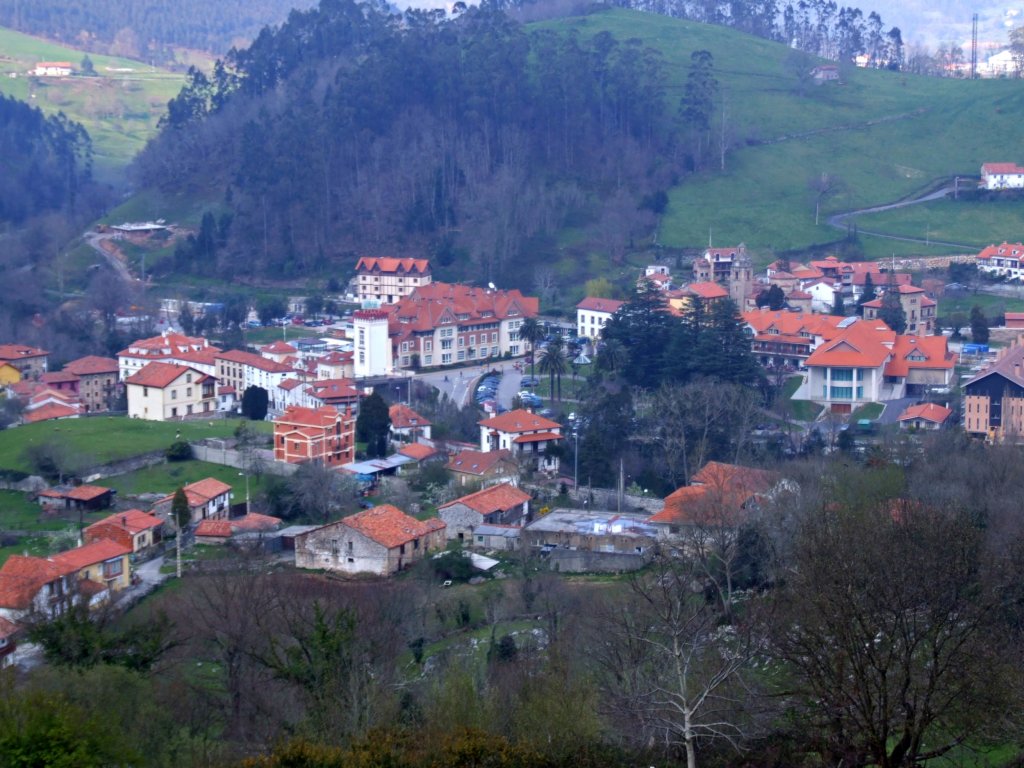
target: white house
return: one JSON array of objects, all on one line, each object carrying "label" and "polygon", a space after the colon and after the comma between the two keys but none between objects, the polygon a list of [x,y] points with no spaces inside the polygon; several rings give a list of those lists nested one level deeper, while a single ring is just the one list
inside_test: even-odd
[{"label": "white house", "polygon": [[481,451],[486,452],[506,449],[519,459],[528,458],[532,460],[538,470],[552,472],[557,471],[559,464],[558,456],[546,456],[546,449],[557,444],[562,438],[560,424],[524,409],[517,409],[478,422],[480,427]]},{"label": "white house", "polygon": [[65,77],[72,75],[72,64],[69,62],[38,62],[31,72],[32,75],[38,77]]},{"label": "white house", "polygon": [[1005,162],[986,163],[981,166],[981,188],[989,190],[1018,189],[1024,188],[1024,168],[1013,163]]},{"label": "white house", "polygon": [[162,362],[151,362],[125,380],[129,416],[133,418],[162,421],[207,415],[217,411],[217,401],[215,393],[216,379],[193,368]]},{"label": "white house", "polygon": [[594,339],[601,337],[602,329],[624,303],[623,301],[602,298],[588,297],[577,304],[577,332],[579,337]]},{"label": "white house", "polygon": [[1024,268],[1021,263],[1024,259],[1024,245],[1020,242],[1012,244],[1005,242],[1000,245],[991,245],[983,249],[976,257],[977,268],[992,275],[1015,279],[1019,279],[1024,276]]}]

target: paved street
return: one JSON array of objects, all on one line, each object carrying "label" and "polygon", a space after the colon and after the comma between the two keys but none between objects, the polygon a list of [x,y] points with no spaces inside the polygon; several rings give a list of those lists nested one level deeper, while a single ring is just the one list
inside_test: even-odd
[{"label": "paved street", "polygon": [[473,401],[473,396],[478,378],[491,370],[497,370],[503,373],[497,396],[499,404],[507,408],[511,408],[512,398],[520,389],[521,373],[515,369],[515,362],[522,362],[522,358],[496,361],[483,365],[474,365],[459,369],[440,372],[434,371],[416,374],[414,378],[436,388],[461,406]]}]

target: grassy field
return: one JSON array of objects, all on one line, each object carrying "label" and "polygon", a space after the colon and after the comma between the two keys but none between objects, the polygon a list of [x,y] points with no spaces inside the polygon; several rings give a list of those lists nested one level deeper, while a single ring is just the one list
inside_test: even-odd
[{"label": "grassy field", "polygon": [[[233,486],[235,490],[234,503],[241,503],[245,498],[245,480],[238,469],[233,467],[192,460],[190,461],[162,464],[122,475],[106,478],[100,482],[106,486],[116,489],[121,496],[136,495],[146,493],[170,494],[179,487],[208,477],[212,477]],[[250,496],[255,495],[265,485],[264,478],[251,477],[249,483]]]},{"label": "grassy field", "polygon": [[118,183],[123,177],[122,171],[155,132],[160,117],[165,113],[167,102],[179,92],[185,81],[184,75],[152,67],[142,62],[97,54],[89,54],[98,77],[38,78],[27,75],[38,61],[69,61],[78,72],[84,52],[0,27],[0,92],[28,102],[48,113],[63,112],[86,127],[94,144],[96,177],[105,182]]},{"label": "grassy field", "polygon": [[[953,314],[960,313],[968,316],[973,306],[979,306],[987,316],[994,317],[1008,311],[1024,311],[1024,287],[1019,297],[984,294],[970,294],[962,296],[944,296],[939,299],[939,311],[942,318],[947,318]],[[965,323],[964,333],[968,330]]]},{"label": "grassy field", "polygon": [[[167,448],[180,433],[180,439],[193,441],[208,437],[224,437],[232,435],[238,424],[236,420],[219,419],[208,422],[165,423],[117,417],[96,417],[36,423],[0,432],[0,468],[29,472],[31,468],[25,459],[24,452],[28,446],[52,441],[66,445],[85,465],[98,464]],[[269,431],[270,423],[259,422],[253,424],[259,431]]]},{"label": "grassy field", "polygon": [[[607,29],[622,39],[635,37],[662,50],[668,68],[672,98],[681,91],[693,50],[711,51],[724,102],[726,136],[734,148],[727,152],[724,173],[720,173],[718,157],[713,158],[714,173],[690,175],[670,192],[670,205],[659,231],[659,243],[676,247],[745,242],[764,263],[773,252],[837,240],[843,233],[826,225],[826,215],[898,200],[930,187],[937,178],[978,175],[981,163],[1003,157],[1016,140],[1024,93],[1010,80],[966,81],[918,77],[895,72],[855,69],[844,74],[844,83],[808,87],[801,94],[796,71],[788,62],[789,48],[723,28],[613,9],[586,17],[545,23],[556,28],[575,28],[585,37]],[[1012,206],[990,212],[974,229],[965,218],[956,240],[970,243],[989,240],[989,230],[1011,231],[1021,215]],[[843,180],[837,192],[823,200],[819,225],[814,224],[815,196],[808,185],[824,172]],[[863,238],[869,255],[936,253],[938,249]],[[894,225],[913,231],[911,208],[885,214]],[[721,103],[712,129],[721,132]]]},{"label": "grassy field", "polygon": [[881,416],[885,406],[880,403],[868,403],[854,410],[849,419],[849,423],[854,424],[859,420],[865,419],[868,420],[875,420]]},{"label": "grassy field", "polygon": [[900,209],[858,216],[855,220],[861,229],[879,231],[894,235],[959,243],[972,246],[972,252],[993,243],[1019,241],[1024,233],[1024,201],[963,201],[941,200]]}]

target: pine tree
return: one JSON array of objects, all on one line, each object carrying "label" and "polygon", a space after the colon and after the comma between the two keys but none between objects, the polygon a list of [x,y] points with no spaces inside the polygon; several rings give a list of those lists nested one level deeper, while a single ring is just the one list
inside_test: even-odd
[{"label": "pine tree", "polygon": [[181,550],[183,531],[191,522],[191,513],[186,494],[180,486],[174,493],[171,506],[171,514],[176,527],[176,576],[181,579],[182,571]]},{"label": "pine tree", "polygon": [[974,305],[971,310],[970,315],[970,321],[972,341],[978,344],[988,344],[990,333],[988,321],[979,305]]},{"label": "pine tree", "polygon": [[841,291],[834,291],[834,302],[832,310],[832,315],[845,316],[846,313],[844,301]]},{"label": "pine tree", "polygon": [[882,297],[882,305],[878,315],[879,319],[883,320],[890,328],[898,334],[904,333],[907,325],[905,312],[902,305],[897,287],[892,284]]},{"label": "pine tree", "polygon": [[858,301],[856,310],[858,315],[863,315],[863,305],[876,299],[876,293],[870,271],[865,276],[865,280],[864,289],[860,298]]}]

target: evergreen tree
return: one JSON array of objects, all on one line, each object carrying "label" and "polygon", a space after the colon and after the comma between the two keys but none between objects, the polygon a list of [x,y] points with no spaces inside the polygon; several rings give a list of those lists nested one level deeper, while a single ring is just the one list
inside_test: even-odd
[{"label": "evergreen tree", "polygon": [[391,424],[388,405],[378,393],[375,392],[361,402],[356,423],[357,440],[366,444],[366,453],[369,458],[383,457],[387,452]]},{"label": "evergreen tree", "polygon": [[858,315],[863,316],[863,304],[873,301],[876,297],[876,293],[871,273],[867,272],[865,276],[865,282],[863,291],[857,303],[856,311]]},{"label": "evergreen tree", "polygon": [[247,387],[243,394],[241,404],[241,411],[242,415],[251,420],[265,420],[268,411],[269,401],[269,397],[266,389],[254,385]]},{"label": "evergreen tree", "polygon": [[176,526],[176,575],[179,579],[182,574],[181,551],[183,532],[191,523],[191,512],[186,494],[181,486],[174,493],[171,506],[171,516]]},{"label": "evergreen tree", "polygon": [[676,320],[665,311],[664,298],[658,289],[646,285],[639,289],[632,300],[623,305],[603,329],[604,340],[618,340],[629,353],[629,361],[624,370],[625,378],[632,383],[642,387],[656,387],[662,378],[663,354],[670,338]]},{"label": "evergreen tree", "polygon": [[894,284],[889,286],[882,298],[882,304],[878,316],[882,320],[894,331],[898,334],[902,334],[906,329],[907,325],[905,312],[902,305],[897,287]]},{"label": "evergreen tree", "polygon": [[832,309],[832,315],[845,316],[846,312],[843,296],[841,291],[834,291],[834,303]]},{"label": "evergreen tree", "polygon": [[980,306],[974,305],[971,310],[969,323],[970,322],[972,341],[978,344],[987,344],[989,340],[990,334],[989,323]]},{"label": "evergreen tree", "polygon": [[775,311],[781,310],[785,307],[786,299],[784,292],[778,285],[773,285],[759,293],[756,299],[756,305],[760,308],[767,306],[770,310]]}]

